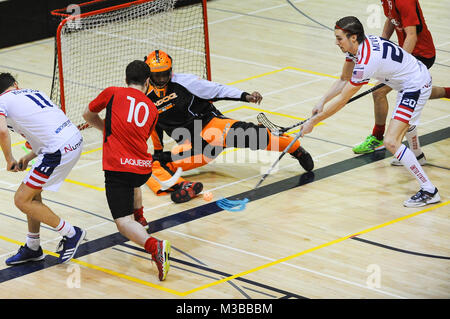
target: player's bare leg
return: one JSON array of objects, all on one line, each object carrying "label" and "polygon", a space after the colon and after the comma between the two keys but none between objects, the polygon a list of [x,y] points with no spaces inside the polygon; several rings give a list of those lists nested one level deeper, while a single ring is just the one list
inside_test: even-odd
[{"label": "player's bare leg", "polygon": [[416,179],[420,185],[420,190],[409,199],[404,202],[404,206],[409,207],[417,207],[438,202],[441,200],[437,189],[431,182],[418,161],[414,153],[407,147],[401,143],[409,127],[409,124],[395,119],[391,119],[384,140],[385,147],[389,150]]},{"label": "player's bare leg", "polygon": [[19,187],[14,197],[15,205],[32,220],[41,222],[55,229],[60,223],[60,219],[49,207],[42,203],[40,195],[43,189],[34,189],[22,183]]},{"label": "player's bare leg", "polygon": [[126,237],[130,240],[143,247],[150,236],[145,229],[141,224],[134,220],[133,215],[129,215],[124,217],[118,218],[114,220],[119,231],[122,235]]},{"label": "player's bare leg", "polygon": [[152,260],[156,262],[159,274],[159,278],[161,281],[165,280],[170,267],[169,259],[171,246],[169,241],[165,240],[158,240],[148,234],[146,230],[141,224],[134,220],[133,213],[127,216],[118,218],[114,220],[120,233],[127,238],[137,244],[143,247],[146,251],[152,255]]},{"label": "player's bare leg", "polygon": [[[374,110],[375,124],[372,131],[372,134],[366,137],[365,141],[360,144],[356,146],[352,149],[354,153],[359,154],[364,154],[373,152],[379,150],[384,149],[383,141],[384,137],[387,114],[388,114],[389,106],[388,102],[387,95],[392,89],[388,86],[383,86],[377,90],[372,93],[374,104]],[[379,84],[380,82],[376,83]]]},{"label": "player's bare leg", "polygon": [[[41,222],[38,220],[34,219],[30,216],[27,215],[28,229],[29,232],[32,233],[39,233],[40,231],[40,226]],[[33,199],[33,200],[42,203],[42,200],[41,193],[37,193]]]},{"label": "player's bare leg", "polygon": [[374,107],[375,125],[381,126],[385,126],[389,108],[389,106],[387,98],[387,94],[393,90],[388,86],[384,86],[379,89],[373,92],[372,94],[374,103]]},{"label": "player's bare leg", "polygon": [[440,87],[434,86],[433,85],[432,90],[429,100],[430,99],[449,98],[450,98],[450,87]]},{"label": "player's bare leg", "polygon": [[[40,223],[43,223],[51,227],[60,234],[63,238],[59,245],[63,247],[60,253],[59,262],[65,263],[71,260],[75,254],[80,243],[85,237],[85,231],[79,228],[71,225],[59,217],[47,206],[43,203],[41,195],[42,189],[33,189],[22,182],[15,194],[14,200],[15,204],[21,211],[27,215],[29,233],[28,237],[32,236],[32,238],[27,238],[27,244],[21,247],[16,255],[11,257],[6,260],[6,265],[15,265],[30,261],[38,261],[45,257],[39,244],[39,235]],[[29,245],[35,247],[28,247]]]}]

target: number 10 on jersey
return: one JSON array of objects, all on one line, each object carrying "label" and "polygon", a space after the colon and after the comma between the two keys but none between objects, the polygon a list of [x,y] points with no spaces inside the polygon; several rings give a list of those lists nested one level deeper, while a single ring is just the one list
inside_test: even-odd
[{"label": "number 10 on jersey", "polygon": [[[127,97],[127,98],[130,102],[129,110],[127,120],[127,122],[131,123],[134,121],[135,124],[139,127],[143,127],[146,123],[148,119],[149,115],[149,108],[147,104],[143,102],[139,102],[136,106],[135,99],[135,98],[128,96]],[[145,113],[143,118],[140,122],[139,120],[139,113],[142,107],[143,108]]]}]

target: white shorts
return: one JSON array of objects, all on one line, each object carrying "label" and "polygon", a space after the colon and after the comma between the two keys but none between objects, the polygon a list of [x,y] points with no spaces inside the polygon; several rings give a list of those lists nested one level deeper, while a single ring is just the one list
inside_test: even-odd
[{"label": "white shorts", "polygon": [[23,183],[34,189],[41,189],[53,191],[58,191],[63,182],[79,159],[81,155],[83,140],[80,132],[66,142],[57,152],[49,154],[49,153],[40,154],[36,159],[35,163],[31,168],[26,177],[24,178]]},{"label": "white shorts", "polygon": [[396,107],[392,114],[392,118],[401,121],[410,125],[411,126],[419,124],[420,115],[422,110],[425,105],[431,94],[432,88],[432,83],[430,79],[430,82],[425,85],[420,89],[415,91],[400,91],[397,96]]}]

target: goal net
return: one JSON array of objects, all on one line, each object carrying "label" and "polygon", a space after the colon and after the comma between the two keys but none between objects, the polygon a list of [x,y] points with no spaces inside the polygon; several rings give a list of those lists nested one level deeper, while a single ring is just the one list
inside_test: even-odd
[{"label": "goal net", "polygon": [[82,128],[85,122],[82,115],[88,104],[105,88],[111,86],[125,86],[125,68],[132,60],[143,60],[151,51],[159,49],[168,53],[174,60],[174,72],[195,74],[203,78],[210,79],[209,53],[206,8],[206,0],[142,0],[111,5],[112,1],[95,0],[86,3],[52,11],[53,15],[62,18],[56,33],[55,60],[51,99],[60,106],[73,123]]}]

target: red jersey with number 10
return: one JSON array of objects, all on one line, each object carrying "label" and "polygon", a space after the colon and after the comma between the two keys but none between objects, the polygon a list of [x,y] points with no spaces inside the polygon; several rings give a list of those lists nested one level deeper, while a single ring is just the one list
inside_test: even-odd
[{"label": "red jersey with number 10", "polygon": [[152,157],[148,150],[147,141],[155,127],[158,117],[158,113],[156,107],[150,99],[143,93],[135,88],[115,87],[109,87],[102,91],[89,105],[89,111],[97,113],[106,108],[105,125],[103,133],[104,138],[103,147],[103,170],[126,172],[141,174],[149,174],[152,170]]},{"label": "red jersey with number 10", "polygon": [[431,58],[435,56],[435,48],[431,34],[427,27],[422,11],[419,4],[418,0],[381,0],[385,15],[394,26],[397,34],[399,44],[402,48],[406,37],[406,35],[404,28],[410,26],[416,26],[417,30],[417,42],[412,54],[416,56],[420,56],[426,58]]}]

